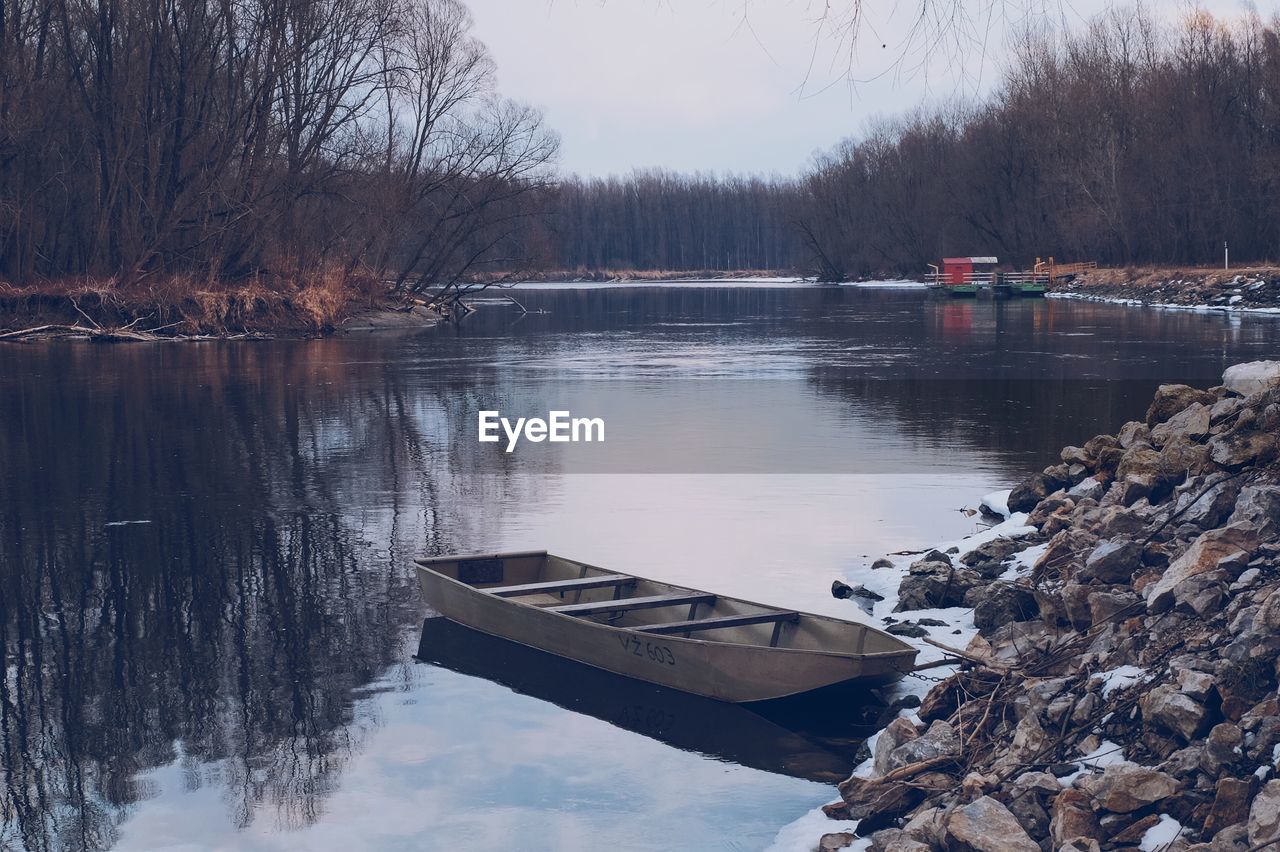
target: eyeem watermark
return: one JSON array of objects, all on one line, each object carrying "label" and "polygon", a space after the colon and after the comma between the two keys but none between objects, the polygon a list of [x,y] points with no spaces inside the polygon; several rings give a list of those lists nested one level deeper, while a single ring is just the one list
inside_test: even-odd
[{"label": "eyeem watermark", "polygon": [[602,418],[573,417],[569,411],[549,411],[547,419],[537,418],[518,418],[513,422],[495,410],[480,410],[478,420],[478,441],[483,442],[499,442],[504,433],[507,441],[505,451],[511,453],[521,438],[535,443],[546,442],[603,442],[605,425]]}]

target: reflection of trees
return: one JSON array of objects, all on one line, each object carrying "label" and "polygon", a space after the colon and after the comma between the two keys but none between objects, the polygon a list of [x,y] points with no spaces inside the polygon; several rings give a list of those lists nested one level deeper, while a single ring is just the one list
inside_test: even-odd
[{"label": "reflection of trees", "polygon": [[943,300],[915,306],[915,329],[889,323],[865,324],[860,340],[868,349],[893,353],[912,348],[908,357],[879,364],[855,365],[834,360],[816,360],[809,373],[813,384],[892,424],[886,427],[927,446],[981,450],[1012,479],[1056,461],[1064,444],[1079,444],[1101,431],[1116,431],[1126,420],[1142,418],[1158,384],[1181,381],[1202,386],[1216,384],[1232,353],[1247,359],[1250,343],[1264,343],[1271,330],[1262,323],[1243,331],[1188,313],[1126,310],[1104,305],[1050,301],[975,302]]},{"label": "reflection of trees", "polygon": [[[408,557],[427,547],[470,545],[484,533],[465,524],[493,524],[499,508],[462,517],[455,507],[473,498],[466,481],[447,478],[445,430],[458,415],[447,381],[429,398],[410,392],[397,365],[350,367],[371,354],[352,341],[286,345],[103,349],[82,346],[6,353],[0,388],[0,620],[6,668],[0,683],[0,846],[38,849],[110,846],[131,805],[148,796],[137,773],[179,760],[188,784],[218,783],[237,825],[247,825],[265,805],[287,826],[312,822],[368,722],[353,719],[353,693],[403,654],[405,629],[417,623],[421,608]],[[482,488],[501,491],[508,480],[488,476]],[[104,527],[104,522],[149,519],[150,523]]]},{"label": "reflection of trees", "polygon": [[[609,333],[607,345],[588,343],[588,352],[616,354],[625,372],[628,354],[677,349],[684,359],[671,372],[694,376],[720,368],[725,344],[735,345],[759,367],[742,367],[741,377],[772,370],[784,357],[823,394],[849,401],[857,414],[922,446],[981,451],[986,462],[1015,477],[1056,459],[1061,448],[1143,415],[1156,385],[1170,380],[1215,385],[1226,362],[1251,357],[1251,345],[1266,345],[1270,329],[1264,322],[1235,326],[1188,313],[1126,310],[1107,305],[1050,300],[926,299],[917,291],[836,287],[788,288],[670,288],[521,290],[517,296],[528,308],[550,312],[520,320],[519,363],[545,357],[562,366],[578,335]],[[513,312],[497,307],[468,319],[456,333],[466,340],[513,324]],[[592,373],[611,370],[620,364],[607,360],[581,365]]]}]

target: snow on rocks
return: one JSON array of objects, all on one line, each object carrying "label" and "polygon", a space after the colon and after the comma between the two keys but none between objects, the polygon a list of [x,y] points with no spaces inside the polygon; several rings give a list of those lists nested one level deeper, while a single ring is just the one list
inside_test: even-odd
[{"label": "snow on rocks", "polygon": [[1072,281],[1056,284],[1055,291],[1048,294],[1050,298],[1080,299],[1118,304],[1204,312],[1280,313],[1280,275],[1273,268],[1242,273],[1223,272],[1190,273],[1178,276],[1140,275],[1133,278],[1116,276],[1114,270],[1100,270],[1083,275]]},{"label": "snow on rocks", "polygon": [[1141,667],[1130,665],[1123,665],[1114,669],[1093,674],[1090,679],[1094,681],[1099,681],[1102,685],[1101,694],[1104,699],[1110,698],[1112,693],[1118,690],[1126,689],[1143,679],[1147,676],[1147,671]]},{"label": "snow on rocks", "polygon": [[1259,361],[1230,366],[1224,373],[1222,385],[1244,397],[1261,392],[1280,383],[1280,361]]},{"label": "snow on rocks", "polygon": [[1062,451],[1059,460],[1005,494],[983,498],[987,513],[1011,512],[1004,521],[968,539],[884,564],[853,579],[885,599],[872,604],[872,616],[915,638],[923,662],[948,653],[925,639],[956,649],[957,663],[927,672],[938,681],[906,677],[896,694],[913,694],[914,712],[900,714],[872,743],[870,756],[840,788],[841,801],[827,807],[847,841],[876,852],[990,848],[1075,850],[1152,849],[1214,852],[1280,846],[1280,692],[1280,380],[1268,362],[1229,369],[1223,385],[1207,390],[1172,384],[1161,387],[1144,419]]},{"label": "snow on rocks", "polygon": [[1158,822],[1145,831],[1139,845],[1139,849],[1143,852],[1159,852],[1170,849],[1175,840],[1183,833],[1182,825],[1176,820],[1167,814],[1159,814]]}]

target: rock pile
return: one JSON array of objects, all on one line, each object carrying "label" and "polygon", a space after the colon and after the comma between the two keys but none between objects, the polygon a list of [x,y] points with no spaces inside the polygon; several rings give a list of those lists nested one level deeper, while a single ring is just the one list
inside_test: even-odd
[{"label": "rock pile", "polygon": [[1153,271],[1138,273],[1119,270],[1099,270],[1087,273],[1079,278],[1054,284],[1053,292],[1061,295],[1117,301],[1133,301],[1153,305],[1204,306],[1228,308],[1280,308],[1280,273],[1275,268],[1238,273],[1227,271],[1193,272],[1169,272]]},{"label": "rock pile", "polygon": [[[1009,510],[1027,512],[1030,535],[997,539],[960,556],[933,551],[914,564],[901,584],[899,610],[955,606],[972,607],[979,633],[962,653],[964,666],[935,685],[913,713],[897,718],[875,738],[866,768],[840,786],[841,799],[824,809],[834,818],[859,820],[855,833],[829,833],[822,849],[858,844],[878,852],[1147,849],[1280,852],[1280,705],[1280,362],[1259,362],[1228,369],[1222,386],[1204,390],[1178,385],[1161,387],[1143,420],[1062,451],[1061,461],[1030,477],[1010,493]],[[1036,561],[1013,559],[1033,544]]]}]

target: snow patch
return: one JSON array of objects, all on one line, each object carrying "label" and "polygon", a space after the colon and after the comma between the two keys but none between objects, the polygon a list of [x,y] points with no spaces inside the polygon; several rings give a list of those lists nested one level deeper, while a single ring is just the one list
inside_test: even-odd
[{"label": "snow patch", "polygon": [[1141,839],[1139,847],[1144,852],[1154,852],[1165,849],[1183,833],[1183,827],[1179,822],[1167,814],[1160,814],[1159,822],[1147,830]]},{"label": "snow patch", "polygon": [[[850,832],[856,829],[857,821],[830,820],[820,809],[815,809],[780,829],[766,852],[813,852],[817,845],[817,838],[829,833]],[[864,852],[870,848],[870,838],[859,838],[848,849],[857,852]]]},{"label": "snow patch", "polygon": [[1117,744],[1108,740],[1103,740],[1100,746],[1073,763],[1078,767],[1075,771],[1063,776],[1058,776],[1058,780],[1064,787],[1068,787],[1080,776],[1093,773],[1112,765],[1124,762],[1124,755],[1123,748]]},{"label": "snow patch", "polygon": [[925,283],[902,279],[890,279],[892,280],[852,282],[845,282],[841,286],[853,287],[863,289],[924,289],[930,286]]},{"label": "snow patch", "polygon": [[1280,307],[1253,307],[1210,305],[1205,304],[1195,305],[1186,305],[1167,303],[1147,303],[1137,299],[1132,299],[1076,293],[1059,292],[1046,294],[1046,298],[1079,300],[1137,307],[1146,307],[1164,310],[1175,310],[1202,313],[1256,314],[1263,315],[1280,315]]},{"label": "snow patch", "polygon": [[993,492],[984,496],[980,502],[980,504],[988,509],[992,512],[1001,516],[1007,518],[1011,513],[1008,507],[1008,500],[1012,489]]},{"label": "snow patch", "polygon": [[1102,681],[1102,695],[1105,700],[1115,691],[1125,689],[1146,678],[1148,674],[1147,670],[1133,665],[1124,665],[1108,671],[1097,673],[1091,676],[1091,680],[1097,680]]},{"label": "snow patch", "polygon": [[1048,549],[1048,543],[1034,545],[1016,553],[1010,565],[998,579],[1007,581],[1016,579],[1030,572],[1035,564]]}]

